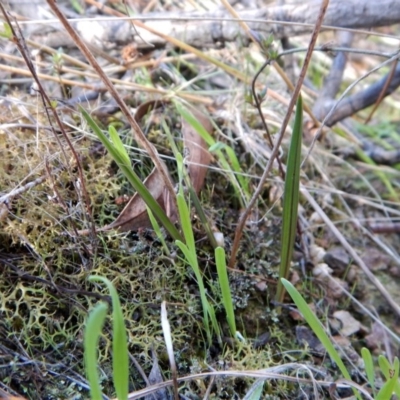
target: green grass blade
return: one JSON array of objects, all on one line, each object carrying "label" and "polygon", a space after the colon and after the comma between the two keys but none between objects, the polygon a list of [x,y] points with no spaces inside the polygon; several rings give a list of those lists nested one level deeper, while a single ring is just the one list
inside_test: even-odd
[{"label": "green grass blade", "polygon": [[207,300],[207,311],[211,321],[213,330],[215,333],[217,337],[219,344],[222,345],[222,341],[220,329],[218,322],[216,317],[215,310],[212,304]]},{"label": "green grass blade", "polygon": [[[297,101],[295,119],[290,147],[288,157],[284,193],[283,218],[282,224],[281,247],[281,260],[279,272],[279,278],[288,278],[289,274],[294,245],[296,234],[297,221],[299,197],[300,173],[303,114],[302,98],[300,95]],[[276,299],[278,303],[282,303],[284,296],[284,288],[280,279],[278,285]]]},{"label": "green grass blade", "polygon": [[184,255],[187,261],[192,268],[196,278],[198,287],[199,289],[202,306],[203,312],[203,319],[204,329],[206,330],[208,342],[211,343],[211,335],[209,323],[209,305],[206,294],[203,280],[197,261],[197,257],[195,253],[194,255],[184,243],[180,241],[176,241],[176,245],[177,245]]},{"label": "green grass blade", "polygon": [[109,133],[112,143],[121,156],[124,160],[126,166],[131,166],[131,162],[128,154],[119,136],[119,135],[114,126],[110,125],[108,129],[109,129]]},{"label": "green grass blade", "polygon": [[[382,370],[387,380],[383,386],[380,390],[374,400],[385,400],[390,399],[393,393],[396,389],[396,386],[398,386],[399,368],[399,360],[396,356],[392,366],[384,356],[379,356],[379,364],[382,368],[383,363],[384,365],[383,369],[386,371]],[[389,368],[386,370],[387,366]]]},{"label": "green grass blade", "polygon": [[237,157],[234,149],[226,144],[221,142],[214,142],[209,148],[210,153],[216,153],[217,155],[222,154],[220,150],[225,150],[231,165],[232,169],[236,174],[236,177],[239,183],[241,188],[246,196],[247,200],[251,197],[249,191],[249,180],[247,177],[243,176],[243,172],[240,166],[240,163]]},{"label": "green grass blade", "polygon": [[157,220],[151,210],[147,205],[146,207],[147,211],[152,227],[161,243],[166,255],[170,256],[170,252],[167,245]]},{"label": "green grass blade", "polygon": [[[200,202],[200,201],[194,189],[193,188],[192,183],[185,168],[182,155],[177,151],[176,147],[173,149],[176,160],[178,169],[179,181],[180,188],[179,193],[183,199],[183,187],[182,185],[185,181],[186,186],[189,190],[190,196],[190,200],[193,201],[194,206],[202,223],[204,228],[213,248],[217,248],[217,244],[215,238]],[[189,227],[187,226],[183,227],[182,218],[188,218],[184,216],[179,212],[181,221],[181,225],[184,232],[188,229],[192,230],[191,223]],[[181,206],[185,206],[187,208],[186,204],[181,204]],[[186,241],[188,239],[185,237]]]},{"label": "green grass blade", "polygon": [[367,348],[363,347],[361,350],[361,354],[364,361],[366,375],[367,375],[368,382],[372,389],[374,393],[375,391],[375,375],[373,363],[372,356],[370,352]]},{"label": "green grass blade", "polygon": [[246,196],[247,200],[251,197],[249,191],[249,179],[244,176],[243,177],[243,172],[240,166],[240,163],[233,148],[225,144],[223,144],[223,148],[227,154],[229,160],[233,170],[236,174],[236,177],[239,182],[241,188]]},{"label": "green grass blade", "polygon": [[84,335],[84,355],[86,375],[89,382],[91,398],[93,400],[102,400],[102,394],[97,366],[98,357],[97,353],[98,345],[101,333],[105,320],[108,308],[108,304],[101,302],[95,306],[95,307],[90,313],[86,323]]},{"label": "green grass blade", "polygon": [[244,400],[260,400],[261,398],[262,393],[265,381],[264,379],[258,379],[251,387],[243,399]]},{"label": "green grass blade", "polygon": [[168,125],[165,120],[166,119],[162,119],[161,124],[162,127],[167,137],[169,144],[174,155],[176,156],[176,154],[180,154],[176,145],[174,138]]},{"label": "green grass blade", "polygon": [[400,399],[400,383],[398,378],[396,382],[395,381],[394,392],[398,399]]},{"label": "green grass blade", "polygon": [[190,195],[190,200],[192,201],[195,208],[213,248],[217,248],[217,244],[209,223],[205,215],[203,208],[197,195],[193,188],[192,183],[188,176],[187,172],[184,170],[183,159],[182,155],[179,152],[174,141],[170,129],[163,119],[162,125],[170,144],[170,146],[177,161],[178,171],[180,182],[185,181],[186,185],[189,189]]},{"label": "green grass blade", "polygon": [[170,234],[174,240],[183,240],[179,232],[174,225],[169,219],[163,210],[131,167],[129,162],[128,166],[124,157],[101,130],[96,123],[87,112],[87,111],[80,107],[82,114],[89,125],[100,140],[129,181],[133,187],[140,195],[156,217]]},{"label": "green grass blade", "polygon": [[387,358],[383,355],[379,355],[378,359],[378,363],[381,371],[386,379],[389,379],[390,371],[391,367],[390,363]]},{"label": "green grass blade", "polygon": [[[214,147],[214,151],[222,168],[228,173],[229,179],[233,186],[237,196],[243,207],[244,206],[243,201],[241,194],[243,192],[250,199],[250,195],[248,191],[248,186],[246,180],[238,180],[232,170],[232,167],[227,160],[225,156],[221,150],[219,146],[216,146],[216,141],[191,112],[179,102],[175,101],[174,103],[176,108],[179,113],[196,131],[203,139],[209,147]],[[240,169],[235,172],[243,173]],[[236,163],[233,161],[232,165]],[[238,161],[236,165],[239,165]]]},{"label": "green grass blade", "polygon": [[392,366],[385,356],[381,355],[378,357],[378,361],[380,369],[384,376],[387,381],[381,389],[377,395],[376,399],[382,400],[390,397],[392,395],[393,391],[399,399],[400,397],[400,383],[398,379],[399,377],[399,360],[396,356]]},{"label": "green grass blade", "polygon": [[177,193],[177,203],[180,217],[181,225],[185,240],[185,242],[189,250],[195,252],[195,242],[191,223],[191,219],[188,205],[187,205],[182,193]]},{"label": "green grass blade", "polygon": [[190,198],[196,210],[198,216],[205,230],[211,244],[214,249],[218,246],[217,242],[208,220],[201,205],[199,198],[196,193],[192,186],[189,187]]},{"label": "green grass blade", "polygon": [[215,254],[217,270],[219,280],[219,284],[221,289],[222,299],[231,333],[233,337],[236,337],[236,326],[232,298],[230,289],[226,263],[225,250],[221,247],[217,247],[215,250]]},{"label": "green grass blade", "polygon": [[[324,328],[319,320],[309,307],[301,295],[297,290],[287,279],[281,278],[282,283],[283,285],[302,314],[310,327],[321,342],[327,351],[332,360],[336,363],[345,379],[350,380],[351,382],[351,377],[342,360],[339,354],[334,347],[331,341],[325,332]],[[361,400],[361,396],[353,389],[358,399]]]},{"label": "green grass blade", "polygon": [[112,315],[113,337],[112,343],[113,345],[113,381],[118,400],[127,400],[128,396],[129,380],[129,361],[127,337],[123,314],[118,294],[112,283],[106,278],[99,276],[93,276],[89,277],[89,281],[100,281],[106,285],[111,296],[113,309]]},{"label": "green grass blade", "polygon": [[374,400],[390,400],[394,389],[395,382],[392,378],[391,380],[385,382],[385,383],[379,391],[377,395],[375,396]]},{"label": "green grass blade", "polygon": [[207,334],[208,343],[211,344],[211,335],[209,323],[209,319],[210,317],[212,326],[218,337],[218,339],[221,343],[220,331],[219,327],[212,304],[208,301],[204,284],[203,277],[198,264],[195,241],[192,227],[189,207],[184,198],[183,185],[185,174],[182,155],[177,152],[176,157],[179,179],[179,192],[177,195],[177,205],[183,233],[186,242],[186,246],[182,241],[176,241],[177,245],[183,253],[187,261],[194,271],[199,289],[203,311],[203,320]]}]

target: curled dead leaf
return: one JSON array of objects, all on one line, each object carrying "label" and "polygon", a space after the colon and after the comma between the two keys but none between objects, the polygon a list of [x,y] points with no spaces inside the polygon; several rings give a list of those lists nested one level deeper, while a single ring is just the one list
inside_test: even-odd
[{"label": "curled dead leaf", "polygon": [[[133,196],[114,222],[98,230],[101,231],[105,231],[113,229],[118,229],[123,232],[151,227],[151,224],[147,213],[146,204],[142,197],[136,192],[134,196]],[[162,176],[157,169],[154,169],[149,176],[144,182],[145,185],[154,198],[166,212],[171,221],[175,223],[177,220],[177,212],[173,202],[169,201],[169,193],[164,184]]]},{"label": "curled dead leaf", "polygon": [[[185,149],[187,149],[188,154],[186,158],[189,176],[193,187],[196,193],[199,193],[204,184],[206,173],[211,160],[211,155],[204,140],[192,126],[184,120],[182,122],[182,133]],[[192,113],[208,132],[212,132],[213,127],[209,119],[197,111],[191,110]]]},{"label": "curled dead leaf", "polygon": [[[182,133],[185,149],[188,155],[185,159],[187,166],[191,183],[196,193],[200,191],[203,186],[208,167],[211,160],[211,156],[204,140],[192,126],[184,120],[182,123]],[[131,199],[114,222],[97,230],[97,231],[102,232],[114,229],[118,229],[123,232],[151,227],[151,224],[148,216],[145,202],[137,192]],[[178,221],[178,215],[174,199],[171,199],[162,175],[160,171],[155,168],[144,182],[144,184],[152,196],[160,205],[173,224]],[[135,115],[135,119],[140,125],[142,118],[152,111],[163,109],[171,103],[167,101],[152,101],[141,104],[137,110]],[[204,115],[195,110],[191,110],[192,113],[209,133],[212,131],[212,124]],[[79,234],[88,234],[89,230],[81,230]]]}]

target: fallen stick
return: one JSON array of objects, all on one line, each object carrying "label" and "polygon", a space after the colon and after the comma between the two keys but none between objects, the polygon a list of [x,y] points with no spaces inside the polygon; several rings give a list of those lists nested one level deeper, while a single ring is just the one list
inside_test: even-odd
[{"label": "fallen stick", "polygon": [[[168,44],[165,39],[148,31],[139,25],[144,24],[151,29],[175,38],[197,48],[208,48],[223,47],[225,43],[238,41],[243,45],[247,45],[250,40],[239,24],[233,21],[230,14],[225,10],[220,9],[206,12],[179,13],[175,12],[152,13],[141,15],[134,20],[136,31],[132,26],[131,22],[123,19],[105,19],[93,18],[93,20],[84,19],[74,24],[82,38],[92,45],[100,46],[104,49],[115,44],[120,45],[135,42],[140,45],[145,46],[153,45],[157,47],[164,47]],[[277,39],[307,34],[311,33],[316,20],[321,0],[311,0],[304,3],[242,11],[238,13],[240,18],[246,21],[250,29],[257,34],[267,37],[271,34]],[[400,8],[397,0],[382,0],[378,1],[364,0],[331,0],[324,21],[325,30],[331,27],[351,29],[369,29],[373,27],[386,26],[400,22]],[[43,31],[43,27],[39,26],[38,35],[43,34],[42,44],[51,41],[52,47],[66,45],[72,45],[65,35],[58,33],[56,38]],[[20,0],[9,0],[11,9],[24,16],[30,18],[34,15],[40,15],[29,8],[20,6]],[[95,0],[85,1],[115,16],[115,10],[109,9]],[[36,0],[30,7],[44,8],[45,1]]]}]

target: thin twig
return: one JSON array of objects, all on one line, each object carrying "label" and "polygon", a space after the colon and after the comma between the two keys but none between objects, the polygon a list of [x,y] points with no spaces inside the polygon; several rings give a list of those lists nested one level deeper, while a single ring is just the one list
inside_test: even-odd
[{"label": "thin twig", "polygon": [[0,199],[0,204],[9,202],[16,196],[27,191],[36,186],[44,182],[47,178],[47,176],[42,176],[38,178],[30,182],[29,182],[22,186],[16,189],[11,190],[11,191],[6,194],[1,196]]},{"label": "thin twig", "polygon": [[373,115],[383,100],[383,99],[387,94],[389,86],[392,81],[394,76],[395,76],[396,70],[398,63],[398,59],[393,62],[391,69],[387,76],[385,83],[382,88],[378,98],[373,107],[373,108],[368,116],[365,120],[364,124],[368,124],[370,121]]},{"label": "thin twig", "polygon": [[240,218],[235,233],[234,241],[232,247],[231,257],[229,263],[229,268],[234,268],[236,261],[236,257],[240,241],[246,221],[252,209],[263,189],[266,180],[272,167],[273,163],[279,152],[281,142],[282,142],[286,128],[290,119],[304,80],[312,55],[313,51],[322,23],[325,14],[330,0],[324,0],[321,6],[314,30],[311,37],[309,46],[299,78],[290,101],[287,112],[284,119],[276,142],[265,170],[261,178],[257,188],[245,211]]},{"label": "thin twig", "polygon": [[[311,153],[325,126],[330,126],[362,108],[353,109],[354,107],[359,106],[360,99],[365,99],[366,104],[369,105],[376,101],[376,97],[371,96],[373,91],[375,94],[377,87],[382,87],[382,79],[372,85],[364,91],[359,92],[352,96],[346,99],[345,98],[350,91],[358,84],[367,77],[384,66],[396,60],[400,57],[400,49],[390,58],[370,70],[362,76],[350,84],[336,101],[321,123],[317,131],[314,135],[313,140],[305,157],[302,164],[303,166]],[[398,64],[396,70],[396,79],[392,80],[386,93],[389,94],[397,87],[400,82],[400,64]],[[369,91],[371,95],[367,96],[363,93]]]},{"label": "thin twig", "polygon": [[[256,92],[256,83],[258,78],[267,66],[271,64],[271,60],[267,59],[255,75],[252,81],[251,85],[253,98],[264,128],[271,151],[273,148],[273,143],[271,135],[267,124],[265,120],[264,115],[261,109],[261,102]],[[237,20],[240,25],[252,42],[256,44],[261,51],[263,51],[262,44],[256,38],[252,33],[250,29],[246,23],[240,19],[240,17],[227,0],[220,0],[224,6],[233,17]],[[285,179],[285,173],[281,161],[279,157],[277,158],[279,169],[282,179]],[[281,69],[277,69],[278,72],[286,83],[288,79],[285,73]],[[275,62],[274,66],[275,68],[277,64]]]},{"label": "thin twig", "polygon": [[[96,6],[105,13],[112,15],[111,17],[107,16],[96,16],[95,20],[98,22],[105,21],[110,22],[118,20],[123,21],[137,20],[140,21],[173,21],[180,22],[184,21],[191,22],[237,22],[237,18],[225,17],[217,17],[208,15],[202,16],[195,16],[191,15],[185,16],[177,16],[176,14],[169,16],[154,14],[127,16],[109,7],[103,5],[93,0],[86,0],[88,4]],[[398,36],[381,32],[356,28],[349,28],[323,24],[320,29],[336,31],[345,31],[370,37],[380,37],[398,40]],[[240,21],[248,23],[277,24],[284,26],[293,26],[313,27],[315,24],[297,21],[284,21],[276,19],[255,18],[240,16]],[[35,20],[19,21],[19,25],[34,25],[38,24],[45,25],[51,25],[60,21],[56,19],[51,18],[44,20]],[[69,18],[67,20],[71,23],[93,21],[93,17]]]},{"label": "thin twig", "polygon": [[[52,124],[49,112],[51,112],[67,144],[71,151],[76,162],[79,177],[86,208],[90,222],[90,228],[93,240],[96,237],[95,226],[91,212],[90,199],[86,188],[82,165],[79,157],[66,132],[55,107],[53,107],[49,97],[48,96],[28,55],[29,54],[21,31],[18,25],[16,25],[19,32],[18,36],[3,5],[0,2],[0,8],[5,19],[9,26],[13,36],[12,40],[16,45],[24,60],[37,86],[49,123],[52,127],[52,131],[63,153],[66,160],[68,160],[64,147],[61,143],[59,138]],[[93,253],[84,245],[85,249],[88,254]]]},{"label": "thin twig", "polygon": [[137,140],[148,153],[153,162],[162,175],[165,185],[171,196],[172,201],[176,204],[176,199],[175,192],[167,171],[160,159],[157,151],[154,146],[150,143],[133,117],[129,109],[111,81],[100,66],[86,45],[69,23],[56,4],[55,0],[46,0],[52,10],[56,15],[75,43],[98,74],[102,81],[109,91],[120,108],[122,112],[127,119],[135,134]]},{"label": "thin twig", "polygon": [[[178,378],[179,383],[194,381],[201,379],[205,379],[209,377],[236,377],[283,381],[291,382],[297,384],[313,384],[314,382],[319,386],[328,388],[335,382],[329,381],[314,380],[298,377],[300,376],[295,376],[285,375],[279,372],[275,372],[274,368],[267,369],[261,370],[239,371],[237,370],[216,371],[200,373]],[[173,380],[169,380],[150,387],[133,392],[128,395],[128,400],[140,399],[146,395],[157,391],[163,388],[168,387],[173,385]],[[339,382],[336,387],[349,388],[354,382],[344,382],[346,383]],[[289,366],[303,369],[305,365],[293,363]],[[283,372],[284,368],[281,369]]]},{"label": "thin twig", "polygon": [[[369,50],[365,49],[342,46],[337,46],[323,45],[321,46],[316,46],[313,50],[314,52],[331,53],[335,53],[340,52],[356,54],[371,56],[376,56],[386,58],[391,58],[398,53],[398,49],[396,52],[389,53],[381,51],[375,50]],[[277,57],[278,59],[284,56],[307,51],[309,49],[306,47],[297,47],[291,49],[285,50],[279,53]]]},{"label": "thin twig", "polygon": [[326,214],[307,190],[303,187],[301,188],[301,192],[306,198],[309,203],[324,221],[325,223],[330,229],[341,244],[369,279],[379,291],[396,313],[400,317],[400,306],[396,303],[382,284],[375,276],[367,266],[361,258],[344,237],[341,233],[332,222]]}]

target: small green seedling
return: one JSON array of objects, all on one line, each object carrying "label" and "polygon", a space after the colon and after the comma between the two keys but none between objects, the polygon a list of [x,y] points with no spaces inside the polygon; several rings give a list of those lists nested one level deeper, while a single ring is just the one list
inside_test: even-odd
[{"label": "small green seedling", "polygon": [[284,192],[283,219],[282,224],[281,247],[281,260],[279,272],[279,278],[276,299],[278,303],[282,303],[284,296],[284,288],[281,279],[288,279],[297,229],[297,221],[299,197],[300,177],[301,154],[302,134],[303,109],[301,96],[300,95],[297,102],[295,119],[288,158]]},{"label": "small green seedling", "polygon": [[[99,276],[91,276],[88,280],[101,282],[106,285],[111,295],[113,311],[112,314],[112,337],[113,359],[113,381],[118,400],[127,400],[128,396],[129,378],[129,357],[127,343],[127,336],[121,306],[117,292],[111,282],[106,278]],[[97,367],[97,351],[99,340],[106,317],[108,307],[107,303],[101,302],[91,311],[86,324],[84,335],[84,349],[85,367],[88,380],[90,384],[92,400],[102,400],[102,395]]]},{"label": "small green seedling", "polygon": [[117,133],[114,128],[110,126],[109,131],[111,137],[111,141],[102,131],[86,110],[80,107],[83,116],[93,131],[105,147],[112,157],[134,188],[140,195],[156,217],[169,233],[175,240],[184,240],[177,229],[167,216],[164,211],[132,168],[130,160],[124,147]]},{"label": "small green seedling", "polygon": [[198,260],[196,252],[196,248],[190,215],[190,209],[184,198],[182,182],[183,180],[183,160],[181,155],[177,154],[178,171],[180,178],[179,192],[177,196],[178,211],[180,216],[181,225],[185,240],[185,243],[179,240],[176,241],[176,244],[185,256],[186,260],[192,268],[196,278],[199,289],[203,312],[203,322],[209,344],[211,345],[212,337],[209,323],[211,319],[211,324],[220,342],[221,342],[221,338],[219,326],[215,314],[214,306],[208,301],[202,274],[198,264]]}]

